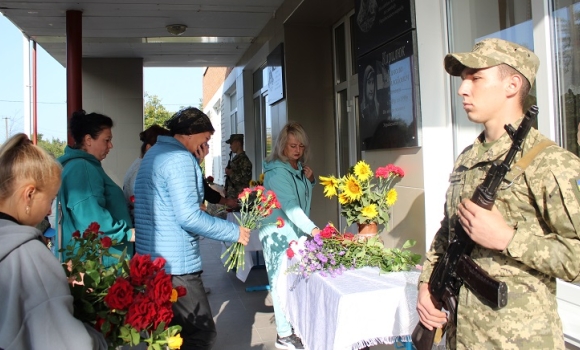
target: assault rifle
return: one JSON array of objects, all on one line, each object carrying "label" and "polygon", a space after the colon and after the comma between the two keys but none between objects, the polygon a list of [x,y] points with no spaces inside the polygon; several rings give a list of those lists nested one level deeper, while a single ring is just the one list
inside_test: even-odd
[{"label": "assault rifle", "polygon": [[[229,153],[229,159],[227,164],[226,169],[231,169],[231,164],[232,156],[233,152],[231,150]],[[226,192],[227,194],[227,189],[230,181],[228,175],[225,175],[225,184],[224,189]]]},{"label": "assault rifle", "polygon": [[[475,244],[467,234],[458,219],[454,228],[455,235],[443,257],[436,264],[429,281],[429,290],[435,302],[435,307],[440,310],[444,307],[449,313],[447,323],[445,327],[448,332],[455,331],[456,325],[457,299],[461,286],[465,283],[471,291],[494,308],[501,308],[507,305],[507,285],[495,279],[474,262],[470,256]],[[517,152],[521,151],[521,146],[531,127],[538,112],[538,107],[533,105],[526,113],[517,130],[510,125],[504,127],[512,140],[512,145],[502,163],[494,163],[490,168],[482,184],[477,187],[471,199],[475,203],[481,207],[489,210],[493,207],[499,187],[508,172]],[[430,350],[434,342],[437,329],[429,330],[420,322],[412,333],[412,341],[417,350]]]}]

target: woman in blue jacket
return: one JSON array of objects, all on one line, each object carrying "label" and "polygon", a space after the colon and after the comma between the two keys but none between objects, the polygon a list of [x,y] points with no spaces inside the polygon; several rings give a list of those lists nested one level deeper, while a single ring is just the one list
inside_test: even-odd
[{"label": "woman in blue jacket", "polygon": [[209,118],[196,108],[190,107],[177,112],[165,124],[172,136],[158,136],[157,142],[144,156],[135,181],[135,203],[136,249],[138,254],[150,254],[152,259],[163,257],[166,261],[165,270],[171,277],[174,286],[184,286],[188,292],[173,305],[174,318],[172,323],[182,326],[181,336],[183,340],[182,350],[193,349],[212,349],[217,334],[210,307],[201,278],[202,264],[198,241],[203,236],[219,241],[249,243],[250,230],[218,218],[212,217],[200,208],[204,195],[203,176],[194,154],[203,144],[208,142],[214,130]]},{"label": "woman in blue jacket", "polygon": [[[98,222],[101,231],[112,239],[117,241],[117,245],[110,248],[110,253],[119,256],[123,250],[127,249],[128,259],[133,255],[133,245],[128,243],[134,240],[134,231],[129,211],[125,201],[122,189],[107,175],[102,167],[101,163],[113,147],[112,140],[112,133],[113,121],[107,116],[96,113],[87,114],[83,111],[73,113],[70,125],[70,132],[75,142],[74,147],[65,147],[65,154],[57,160],[63,165],[62,183],[58,196],[62,213],[62,247],[67,247],[74,231],[84,232],[92,222]],[[116,263],[117,259],[109,257],[105,257],[102,262],[107,266]]]},{"label": "woman in blue jacket", "polygon": [[[276,322],[277,333],[276,348],[281,349],[303,349],[301,339],[294,334],[291,326],[280,307],[275,283],[281,264],[290,241],[297,240],[301,236],[308,234],[314,235],[320,231],[309,218],[313,185],[315,181],[313,171],[304,164],[308,159],[309,153],[309,144],[307,136],[301,125],[290,121],[282,130],[270,155],[266,158],[264,166],[264,187],[275,192],[281,206],[265,219],[260,232],[260,240],[263,246],[263,252],[270,283]],[[267,223],[276,223],[278,217],[282,217],[286,224],[281,229]]]}]

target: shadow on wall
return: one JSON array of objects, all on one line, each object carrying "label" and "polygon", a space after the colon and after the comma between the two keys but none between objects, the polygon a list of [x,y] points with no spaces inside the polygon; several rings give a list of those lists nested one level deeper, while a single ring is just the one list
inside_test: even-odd
[{"label": "shadow on wall", "polygon": [[408,208],[398,208],[397,209],[391,219],[394,219],[399,210],[403,211],[407,214],[400,220],[398,220],[397,224],[389,230],[383,230],[380,235],[384,242],[386,247],[402,247],[402,246],[406,240],[414,240],[418,243],[411,249],[412,252],[422,255],[421,263],[422,265],[426,249],[424,248],[432,242],[425,242],[425,199],[424,192],[421,192],[413,201]]}]

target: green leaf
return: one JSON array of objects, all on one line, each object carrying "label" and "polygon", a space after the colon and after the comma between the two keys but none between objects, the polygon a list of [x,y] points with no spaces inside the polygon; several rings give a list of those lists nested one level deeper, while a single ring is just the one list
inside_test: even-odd
[{"label": "green leaf", "polygon": [[416,241],[414,240],[407,240],[403,245],[402,249],[408,249],[416,245]]},{"label": "green leaf", "polygon": [[131,333],[131,345],[135,345],[139,344],[141,337],[140,339],[140,334],[133,328],[132,327],[130,331]]}]

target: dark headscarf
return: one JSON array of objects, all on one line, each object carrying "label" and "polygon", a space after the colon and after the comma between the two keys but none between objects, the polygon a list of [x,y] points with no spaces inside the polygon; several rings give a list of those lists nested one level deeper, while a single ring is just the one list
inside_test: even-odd
[{"label": "dark headscarf", "polygon": [[175,113],[170,119],[165,122],[165,126],[170,132],[172,136],[177,134],[184,135],[189,135],[207,132],[213,133],[215,131],[208,116],[198,109],[193,107],[187,107]]}]

